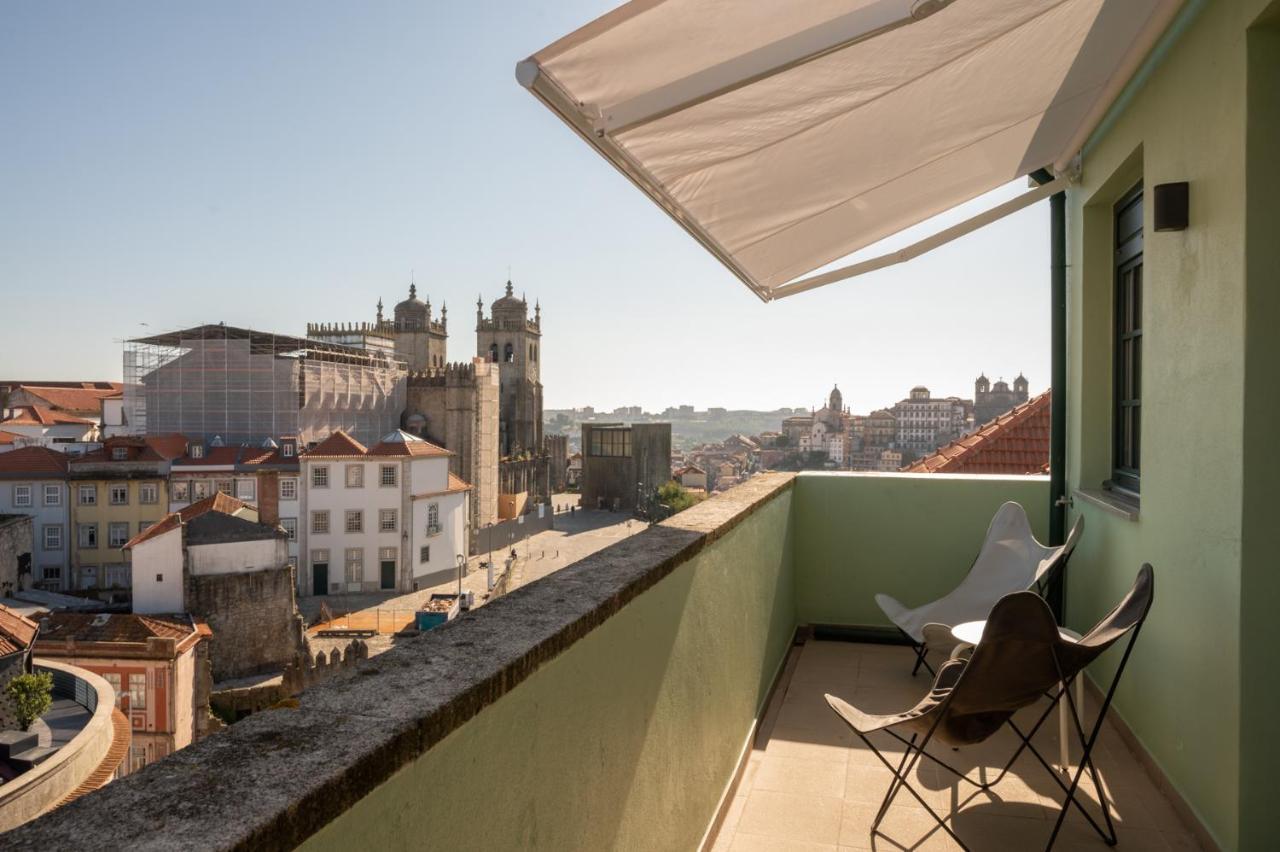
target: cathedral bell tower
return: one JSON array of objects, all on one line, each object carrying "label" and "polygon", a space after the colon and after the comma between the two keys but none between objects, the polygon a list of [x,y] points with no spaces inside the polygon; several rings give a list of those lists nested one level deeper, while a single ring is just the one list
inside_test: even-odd
[{"label": "cathedral bell tower", "polygon": [[477,302],[477,356],[499,365],[500,388],[499,405],[500,436],[499,443],[501,455],[505,457],[524,451],[542,452],[542,386],[540,380],[541,341],[540,318],[540,305],[535,305],[534,318],[530,319],[526,299],[515,297],[512,282],[507,281],[504,296],[491,303],[491,317],[485,319],[482,300]]}]

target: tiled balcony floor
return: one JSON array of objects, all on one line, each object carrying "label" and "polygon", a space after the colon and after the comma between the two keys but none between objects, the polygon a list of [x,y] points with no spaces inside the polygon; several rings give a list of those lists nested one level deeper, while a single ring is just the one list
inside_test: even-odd
[{"label": "tiled balcony floor", "polygon": [[[869,712],[896,712],[910,708],[927,690],[931,680],[923,670],[915,679],[909,674],[913,657],[908,648],[811,640],[784,675],[714,845],[716,852],[758,850],[927,850],[959,848],[907,791],[900,791],[875,837],[870,834],[871,823],[892,775],[825,703],[824,693],[832,693]],[[915,787],[972,850],[1044,849],[1062,796],[1044,769],[1027,754],[991,792],[982,792],[923,760],[914,773]],[[1120,850],[1180,850],[1201,848],[1109,722],[1093,751],[1113,808]],[[986,743],[954,752],[944,746],[929,750],[973,777],[996,772],[1016,747],[1016,737],[1006,728]],[[1054,849],[1108,849],[1078,812],[1069,814]],[[1058,763],[1058,718],[1056,709],[1036,736],[1037,747],[1053,765]],[[1093,783],[1080,782],[1096,819],[1102,822]],[[1018,722],[1037,716],[1044,706],[1023,710]]]}]

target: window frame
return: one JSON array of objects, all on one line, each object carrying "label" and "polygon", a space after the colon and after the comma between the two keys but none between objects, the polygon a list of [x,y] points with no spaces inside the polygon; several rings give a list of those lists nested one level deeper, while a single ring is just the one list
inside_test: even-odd
[{"label": "window frame", "polygon": [[108,525],[108,547],[115,549],[121,548],[129,541],[130,535],[128,522],[110,522]]},{"label": "window frame", "polygon": [[[77,487],[77,505],[92,506],[97,506],[97,488],[96,484],[82,484]],[[90,499],[85,499],[88,494]]]},{"label": "window frame", "polygon": [[[15,483],[12,487],[12,503],[15,508],[29,508],[33,507],[34,499],[34,490],[32,484],[19,484]],[[19,496],[21,492],[25,492],[25,501],[21,500]]]},{"label": "window frame", "polygon": [[[126,506],[130,504],[129,496],[130,498],[128,483],[112,483],[108,485],[108,505],[113,506]],[[117,493],[123,494],[122,499],[116,500]]]},{"label": "window frame", "polygon": [[147,698],[146,677],[145,673],[129,673],[127,681],[129,700],[131,710],[147,710]]},{"label": "window frame", "polygon": [[286,530],[288,541],[297,541],[297,517],[280,517],[280,523],[281,527]]},{"label": "window frame", "polygon": [[347,547],[344,552],[344,576],[347,584],[362,584],[364,580],[364,549],[360,547]]},{"label": "window frame", "polygon": [[344,511],[344,532],[348,534],[362,534],[364,530],[363,517],[364,513],[362,509],[349,509]]},{"label": "window frame", "polygon": [[[326,509],[322,510],[311,510],[311,517],[310,530],[311,534],[330,534],[331,530],[330,515],[330,511]],[[317,522],[323,519],[323,525]]]},{"label": "window frame", "polygon": [[[100,540],[98,534],[98,523],[95,522],[77,524],[77,540],[79,549],[89,549],[91,550],[100,548]],[[85,533],[89,533],[93,543],[85,543]]]},{"label": "window frame", "polygon": [[393,533],[398,531],[398,510],[393,508],[387,509],[379,509],[378,520],[378,531],[381,533]]},{"label": "window frame", "polygon": [[355,489],[364,487],[364,467],[363,463],[352,463],[344,465],[344,487]]},{"label": "window frame", "polygon": [[[43,551],[59,551],[63,550],[63,528],[61,524],[47,524],[42,526],[41,542]],[[56,542],[52,544],[49,543],[50,533],[55,533]]]},{"label": "window frame", "polygon": [[174,480],[171,485],[171,500],[175,502],[186,502],[190,500],[191,487],[191,483],[184,480]]},{"label": "window frame", "polygon": [[57,484],[45,483],[42,489],[42,505],[46,507],[60,507],[62,504],[61,493],[61,486]]},{"label": "window frame", "polygon": [[[384,464],[379,466],[379,483],[380,487],[398,487],[398,465],[392,464]],[[388,482],[388,474],[390,475]]]},{"label": "window frame", "polygon": [[[1111,340],[1112,350],[1111,427],[1111,475],[1104,487],[1134,501],[1139,498],[1141,485],[1141,381],[1143,324],[1142,320],[1144,235],[1143,182],[1139,183],[1114,204],[1112,221],[1114,246],[1113,267]],[[1122,230],[1126,221],[1131,223],[1134,212],[1137,216],[1136,229]]]},{"label": "window frame", "polygon": [[[145,482],[139,484],[139,503],[145,505],[157,504],[159,501],[159,485],[156,483]],[[150,493],[150,499],[147,498]]]},{"label": "window frame", "polygon": [[293,477],[284,477],[279,480],[278,500],[297,501],[297,494],[298,480]]},{"label": "window frame", "polygon": [[329,488],[329,465],[313,465],[311,468],[310,485],[314,488]]}]

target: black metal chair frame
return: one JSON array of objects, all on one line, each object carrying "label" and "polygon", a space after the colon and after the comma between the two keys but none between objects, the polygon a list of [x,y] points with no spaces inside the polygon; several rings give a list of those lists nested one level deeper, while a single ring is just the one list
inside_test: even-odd
[{"label": "black metal chair frame", "polygon": [[[948,835],[964,849],[969,849],[945,821],[910,784],[910,774],[922,758],[928,759],[979,790],[986,791],[998,784],[1024,750],[1030,751],[1066,796],[1045,849],[1052,849],[1071,805],[1076,807],[1107,845],[1115,846],[1117,838],[1104,787],[1092,758],[1092,753],[1116,690],[1142,626],[1141,620],[1132,630],[1119,665],[1107,691],[1092,729],[1086,734],[1082,720],[1083,708],[1077,707],[1070,690],[1075,678],[1083,675],[1082,671],[1068,679],[1061,679],[1057,692],[1050,696],[1050,703],[1029,731],[1024,734],[1011,717],[1007,722],[1021,742],[993,781],[979,782],[925,750],[942,720],[954,690],[954,685],[934,712],[935,720],[917,746],[918,733],[908,739],[889,728],[869,733],[887,733],[907,747],[897,768],[872,742],[869,735],[853,729],[894,776],[878,810],[871,829],[872,836],[879,833],[878,828],[897,793],[904,789],[918,801]],[[1035,747],[1031,740],[1064,696],[1083,753],[1069,785],[1065,784],[1059,774]],[[1101,827],[1076,798],[1080,782],[1087,767],[1100,799],[1106,830]],[[1060,677],[1063,669],[1055,651],[1052,656]]]}]

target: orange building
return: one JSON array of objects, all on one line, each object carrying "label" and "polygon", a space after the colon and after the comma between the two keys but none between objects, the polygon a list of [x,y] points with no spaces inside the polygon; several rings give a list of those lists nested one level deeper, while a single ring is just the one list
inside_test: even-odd
[{"label": "orange building", "polygon": [[204,734],[209,712],[208,702],[211,685],[208,657],[210,631],[204,623],[187,615],[140,615],[129,613],[100,613],[54,612],[43,619],[34,651],[37,657],[57,659],[100,675],[115,689],[117,706],[129,721],[133,737],[129,758],[120,766],[119,776],[134,771],[194,742]]}]

